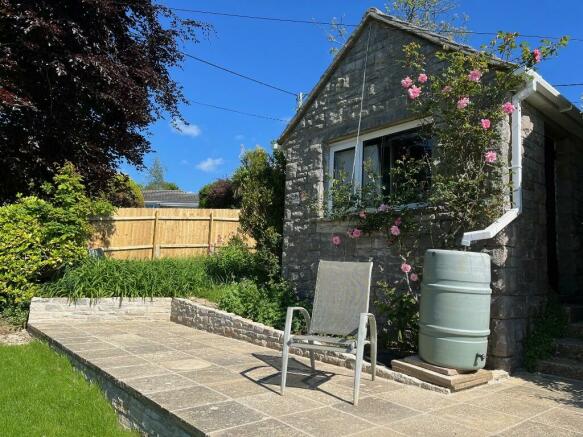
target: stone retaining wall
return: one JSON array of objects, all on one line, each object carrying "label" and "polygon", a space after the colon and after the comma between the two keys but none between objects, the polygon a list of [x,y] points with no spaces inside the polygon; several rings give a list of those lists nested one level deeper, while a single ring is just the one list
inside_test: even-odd
[{"label": "stone retaining wall", "polygon": [[[245,341],[272,349],[281,350],[283,341],[283,331],[243,318],[234,314],[201,305],[188,299],[174,298],[172,302],[171,321],[187,326],[207,331],[216,334]],[[401,373],[395,372],[384,366],[377,364],[376,375],[380,377],[442,393],[451,393],[448,389],[424,382]],[[330,352],[315,352],[316,360],[354,370],[355,362],[355,355]],[[292,348],[289,353],[304,357],[309,357],[309,351]],[[363,365],[363,372],[371,374],[371,364],[365,361]]]},{"label": "stone retaining wall", "polygon": [[199,436],[203,435],[200,431],[166,410],[143,394],[105,372],[100,367],[93,364],[59,343],[38,329],[29,326],[29,331],[36,337],[48,342],[53,348],[67,357],[75,368],[89,381],[98,385],[115,410],[122,425],[127,428],[137,430],[142,434],[150,436],[165,436],[180,437]]},{"label": "stone retaining wall", "polygon": [[134,299],[124,298],[116,298],[94,299],[84,298],[73,301],[66,298],[42,298],[36,297],[32,299],[28,324],[56,321],[62,321],[66,319],[81,321],[122,320],[169,320],[172,298]]}]

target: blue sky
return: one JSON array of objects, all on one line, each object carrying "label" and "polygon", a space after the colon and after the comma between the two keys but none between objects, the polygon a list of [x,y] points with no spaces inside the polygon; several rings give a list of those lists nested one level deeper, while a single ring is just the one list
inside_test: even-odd
[{"label": "blue sky", "polygon": [[[213,25],[216,33],[198,43],[185,46],[184,51],[239,72],[294,92],[309,92],[331,60],[325,27],[308,24],[279,23],[179,12],[181,16],[199,19]],[[283,130],[285,123],[260,119],[191,104],[181,108],[186,120],[191,124],[180,133],[172,128],[168,119],[159,121],[150,128],[150,135],[153,151],[145,157],[145,165],[150,165],[155,157],[159,158],[166,170],[166,179],[176,183],[185,191],[197,191],[201,186],[218,178],[229,176],[238,165],[241,150],[261,146],[270,150],[270,144]],[[502,30],[553,36],[566,34],[583,39],[583,0],[462,0],[460,10],[470,16],[468,28],[475,31],[493,31]],[[294,97],[250,82],[187,58],[182,69],[173,70],[173,77],[183,86],[186,97],[192,100],[288,120],[296,110]],[[170,7],[196,9],[240,14],[327,21],[334,17],[340,17],[347,23],[358,23],[368,7],[384,8],[384,1],[338,0],[295,0],[291,1],[257,0],[236,1],[232,0],[159,0]],[[557,58],[545,62],[539,70],[551,84],[583,82],[583,42],[572,42]],[[570,100],[578,101],[583,91],[583,87],[560,88]],[[146,175],[127,165],[120,168],[140,182],[146,181]],[[482,36],[469,39],[469,43],[477,47],[488,41],[489,37]],[[535,46],[538,40],[528,40]]]}]

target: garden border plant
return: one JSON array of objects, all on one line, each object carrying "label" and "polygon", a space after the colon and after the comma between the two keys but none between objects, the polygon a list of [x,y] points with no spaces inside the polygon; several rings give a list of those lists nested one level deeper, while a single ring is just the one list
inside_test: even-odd
[{"label": "garden border plant", "polygon": [[19,325],[24,323],[30,299],[40,291],[41,284],[59,275],[65,268],[76,265],[89,256],[87,246],[93,232],[93,228],[88,220],[90,216],[111,214],[113,207],[106,201],[102,199],[93,200],[86,195],[82,178],[71,163],[62,166],[52,182],[43,184],[41,188],[44,198],[34,196],[18,197],[17,202],[0,207],[0,296],[0,311],[12,320],[16,314]]},{"label": "garden border plant", "polygon": [[[324,205],[324,215],[329,218],[347,220],[356,224],[347,230],[347,238],[359,238],[365,233],[382,233],[401,260],[399,275],[401,279],[394,283],[380,282],[377,307],[388,315],[389,328],[393,333],[393,343],[404,350],[416,349],[418,308],[424,249],[429,241],[432,248],[459,249],[463,231],[485,228],[501,215],[509,202],[510,176],[505,158],[499,158],[507,151],[502,149],[502,131],[500,127],[516,109],[509,99],[529,80],[528,71],[567,44],[568,36],[554,43],[544,39],[538,48],[530,49],[526,42],[518,43],[519,34],[499,32],[492,42],[481,51],[441,50],[435,52],[431,64],[426,58],[420,44],[414,42],[403,46],[404,66],[409,74],[399,82],[409,103],[409,112],[422,122],[421,137],[436,144],[432,154],[417,158],[401,156],[390,171],[391,187],[383,186],[381,181],[365,168],[366,180],[361,187],[340,175],[329,181],[328,193],[332,206]],[[342,235],[332,234],[331,245],[342,245]],[[518,49],[521,55],[512,59]]]}]

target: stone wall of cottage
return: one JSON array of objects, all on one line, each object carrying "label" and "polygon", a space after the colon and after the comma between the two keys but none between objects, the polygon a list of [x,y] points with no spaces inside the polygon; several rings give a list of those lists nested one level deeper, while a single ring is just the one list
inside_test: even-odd
[{"label": "stone wall of cottage", "polygon": [[523,207],[521,215],[497,238],[499,245],[494,251],[493,264],[493,290],[491,310],[491,334],[489,344],[489,366],[496,368],[512,369],[520,366],[523,353],[523,341],[533,317],[539,313],[546,301],[549,288],[547,269],[546,198],[544,141],[545,128],[544,120],[540,113],[523,102],[522,114],[523,164],[523,183],[522,187]]},{"label": "stone wall of cottage", "polygon": [[[319,260],[374,261],[373,283],[382,280],[392,281],[398,278],[401,260],[382,235],[366,235],[358,239],[350,239],[345,235],[350,223],[339,223],[323,220],[314,204],[323,201],[329,143],[356,135],[367,33],[366,30],[342,61],[305,115],[283,145],[287,157],[286,202],[284,231],[283,272],[303,296],[312,296]],[[533,316],[539,312],[546,299],[548,290],[546,236],[546,196],[544,158],[544,119],[536,110],[525,104],[523,112],[523,213],[509,228],[490,241],[475,245],[471,249],[484,251],[492,255],[492,285],[491,328],[488,367],[511,369],[520,365],[523,352],[522,344]],[[361,127],[363,132],[376,130],[408,121],[407,102],[398,83],[405,73],[400,64],[403,45],[415,40],[422,43],[428,54],[436,48],[411,35],[374,22],[372,29]],[[583,223],[583,191],[570,182],[560,189],[559,212],[579,218],[560,225],[559,238],[563,258],[573,259],[582,242],[579,234],[575,237],[577,223]],[[571,179],[583,166],[576,167],[574,155],[583,156],[572,140],[571,146],[563,150],[564,157],[558,156],[557,177]],[[503,140],[501,156],[509,162],[510,123],[502,125]],[[583,275],[580,262],[572,261],[578,266],[568,266],[574,273],[562,284],[571,288]],[[341,235],[342,244],[337,247],[330,243],[333,234]],[[576,207],[569,206],[575,198],[578,202]],[[373,289],[372,301],[377,292]],[[577,210],[573,216],[572,208]]]},{"label": "stone wall of cottage", "polygon": [[[387,249],[386,240],[380,236],[366,236],[354,241],[346,237],[347,224],[324,222],[314,205],[323,200],[329,142],[356,135],[358,125],[363,72],[367,42],[370,28],[370,38],[361,132],[374,130],[402,123],[412,118],[407,112],[407,100],[399,84],[405,72],[401,64],[403,58],[402,49],[404,45],[414,41],[420,42],[429,56],[436,48],[417,37],[373,21],[369,28],[365,28],[353,47],[345,56],[299,124],[283,145],[287,160],[286,195],[286,206],[284,228],[283,270],[286,277],[292,281],[301,294],[310,295],[313,291],[317,266],[320,259],[345,260],[375,260],[374,279],[386,279],[390,272],[397,272],[400,261],[396,254]],[[338,247],[334,247],[330,240],[332,233],[342,234],[343,243]]]}]

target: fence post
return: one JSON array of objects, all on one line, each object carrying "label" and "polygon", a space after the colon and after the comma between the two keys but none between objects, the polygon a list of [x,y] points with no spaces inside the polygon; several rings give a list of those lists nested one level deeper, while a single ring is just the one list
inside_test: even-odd
[{"label": "fence post", "polygon": [[158,221],[159,211],[157,208],[154,214],[154,220],[152,236],[152,246],[151,259],[157,258],[160,256],[160,252],[159,247],[157,249],[157,241]]},{"label": "fence post", "polygon": [[212,240],[213,222],[214,222],[213,217],[213,211],[210,212],[209,224],[208,243],[208,252],[210,253],[212,252],[212,248],[211,243],[212,245]]}]

